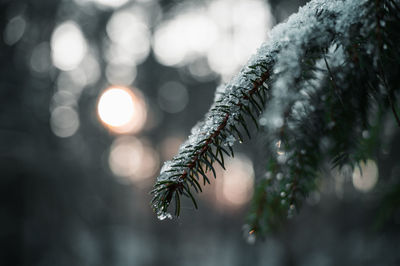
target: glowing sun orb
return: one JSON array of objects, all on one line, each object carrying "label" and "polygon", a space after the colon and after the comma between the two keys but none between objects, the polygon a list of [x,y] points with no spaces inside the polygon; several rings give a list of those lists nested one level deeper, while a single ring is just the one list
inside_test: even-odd
[{"label": "glowing sun orb", "polygon": [[103,92],[99,99],[97,109],[100,120],[111,130],[117,133],[130,133],[139,131],[143,127],[146,117],[146,107],[139,92],[134,92],[126,88],[120,87],[111,87]]}]

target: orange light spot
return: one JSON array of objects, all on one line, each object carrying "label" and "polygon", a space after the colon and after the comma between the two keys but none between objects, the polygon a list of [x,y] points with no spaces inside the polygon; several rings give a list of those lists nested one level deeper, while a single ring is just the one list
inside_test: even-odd
[{"label": "orange light spot", "polygon": [[105,126],[115,133],[135,133],[142,129],[146,120],[146,107],[141,94],[137,91],[133,91],[124,87],[111,87],[102,93],[99,99],[97,107],[97,112],[100,119]]}]

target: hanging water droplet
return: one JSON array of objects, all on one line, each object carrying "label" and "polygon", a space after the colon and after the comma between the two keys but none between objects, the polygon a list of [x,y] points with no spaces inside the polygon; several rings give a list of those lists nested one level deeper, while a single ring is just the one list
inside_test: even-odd
[{"label": "hanging water droplet", "polygon": [[280,194],[280,195],[283,199],[286,195],[286,192],[282,191]]},{"label": "hanging water droplet", "polygon": [[303,155],[305,155],[306,154],[306,150],[304,149],[303,149],[299,152]]},{"label": "hanging water droplet", "polygon": [[278,140],[276,144],[276,147],[279,149],[281,146],[281,140]]},{"label": "hanging water droplet", "polygon": [[283,164],[287,161],[287,157],[285,153],[283,151],[282,154],[279,154],[279,152],[278,152],[277,161],[279,164]]},{"label": "hanging water droplet", "polygon": [[254,232],[254,230],[250,231],[246,239],[247,243],[250,244],[254,244],[256,241],[256,236]]},{"label": "hanging water droplet", "polygon": [[279,156],[285,155],[285,152],[281,150],[278,150],[277,153]]},{"label": "hanging water droplet", "polygon": [[295,210],[296,208],[294,204],[291,204],[289,207],[287,217],[289,219],[293,218],[294,214],[295,214]]}]

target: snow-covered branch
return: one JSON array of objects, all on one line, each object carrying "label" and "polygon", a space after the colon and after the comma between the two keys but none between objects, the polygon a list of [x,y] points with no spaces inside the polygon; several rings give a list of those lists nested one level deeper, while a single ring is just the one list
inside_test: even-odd
[{"label": "snow-covered branch", "polygon": [[[178,154],[170,161],[165,163],[154,187],[152,205],[159,218],[170,217],[167,211],[171,201],[175,201],[175,215],[180,216],[180,197],[184,195],[191,199],[197,209],[197,204],[192,192],[202,192],[202,185],[198,182],[209,183],[207,171],[215,172],[213,166],[216,161],[224,168],[224,155],[233,156],[232,144],[237,140],[242,141],[243,131],[250,136],[246,121],[251,120],[265,131],[267,138],[273,145],[268,147],[270,158],[267,168],[270,177],[278,177],[273,180],[262,181],[254,196],[253,217],[250,222],[253,229],[260,229],[260,217],[266,212],[272,213],[276,211],[285,216],[299,205],[298,194],[305,195],[313,188],[317,170],[324,157],[317,152],[321,139],[326,138],[338,145],[322,151],[332,156],[340,156],[337,165],[343,162],[344,154],[354,150],[355,146],[347,140],[368,127],[368,118],[370,102],[369,94],[375,93],[382,76],[365,72],[365,63],[374,65],[372,72],[376,73],[382,60],[383,49],[391,44],[379,45],[375,42],[386,40],[385,30],[389,27],[398,27],[396,8],[398,1],[394,0],[372,2],[367,0],[312,0],[284,23],[278,25],[271,31],[268,41],[261,46],[257,52],[230,82],[217,88],[214,104],[201,122],[194,127],[188,139],[180,148]],[[339,119],[343,119],[348,127],[348,132],[343,133],[343,128],[334,123]],[[360,115],[361,119],[345,118],[341,117],[356,112]],[[276,142],[282,143],[283,158],[282,152],[276,153]],[[360,84],[367,77],[369,86]],[[356,97],[362,91],[366,96]],[[374,98],[378,102],[383,98],[379,96]],[[343,108],[336,112],[331,108]],[[377,33],[377,24],[381,29]],[[350,86],[357,88],[350,91]],[[360,159],[362,155],[353,157]]]}]

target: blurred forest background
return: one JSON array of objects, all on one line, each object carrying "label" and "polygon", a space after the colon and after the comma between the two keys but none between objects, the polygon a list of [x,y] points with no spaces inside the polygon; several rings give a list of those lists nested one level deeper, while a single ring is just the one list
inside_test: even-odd
[{"label": "blurred forest background", "polygon": [[339,173],[334,170],[324,174],[331,177],[321,179],[321,193],[312,194],[300,214],[293,218],[283,231],[250,245],[242,235],[245,213],[255,179],[263,173],[262,146],[255,139],[237,147],[238,155],[228,163],[228,172],[219,171],[219,177],[200,197],[200,209],[184,208],[181,219],[159,221],[149,206],[151,188],[163,161],[172,158],[192,127],[208,109],[212,102],[215,88],[222,82],[229,80],[268,37],[268,31],[304,4],[305,0],[200,0],[0,0],[0,167],[1,183],[0,234],[1,240],[0,265],[68,266],[73,265],[288,265],[400,265],[400,209],[392,209],[390,218],[386,216],[381,199],[387,192],[382,183],[394,182],[400,174],[400,132],[392,122],[384,129],[386,138],[398,139],[383,150],[377,161],[378,169],[369,169],[369,179],[361,180],[350,171]]}]

